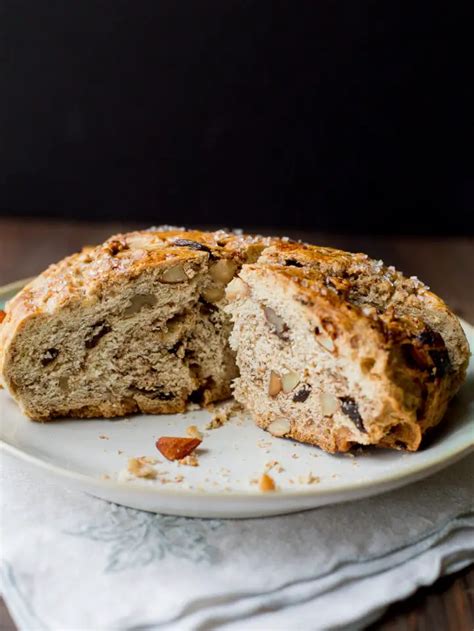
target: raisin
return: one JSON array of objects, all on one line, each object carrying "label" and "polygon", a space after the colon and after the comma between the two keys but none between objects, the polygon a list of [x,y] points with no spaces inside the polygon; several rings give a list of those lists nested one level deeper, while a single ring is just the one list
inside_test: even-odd
[{"label": "raisin", "polygon": [[444,342],[440,334],[434,331],[428,326],[423,332],[416,336],[416,338],[421,344],[425,344],[429,346],[444,346]]},{"label": "raisin", "polygon": [[103,322],[99,322],[93,327],[91,332],[90,337],[85,340],[85,348],[90,349],[96,346],[101,338],[105,335],[111,331],[111,327],[107,323]]},{"label": "raisin", "polygon": [[350,418],[357,428],[362,432],[367,433],[364,427],[362,418],[359,412],[358,406],[355,400],[351,397],[338,397],[341,402],[341,409],[344,414]]},{"label": "raisin", "polygon": [[204,251],[210,253],[211,249],[207,246],[201,243],[192,240],[184,239],[178,238],[180,239],[175,239],[172,243],[172,245],[180,247],[187,247],[191,249],[196,250]]},{"label": "raisin", "polygon": [[288,266],[292,266],[301,268],[303,265],[302,263],[293,258],[290,258],[285,260],[285,265]]},{"label": "raisin", "polygon": [[51,348],[47,350],[46,350],[41,360],[41,365],[46,366],[53,362],[57,357],[59,355],[59,351],[55,348]]},{"label": "raisin", "polygon": [[311,392],[311,386],[307,384],[303,384],[293,396],[292,400],[294,401],[292,402],[302,402],[306,401],[309,396]]},{"label": "raisin", "polygon": [[429,369],[430,365],[430,361],[424,349],[417,347],[412,344],[402,344],[401,348],[406,364],[411,368],[422,370],[424,371]]},{"label": "raisin", "polygon": [[155,398],[159,400],[166,401],[173,400],[175,397],[175,393],[171,392],[167,392],[159,391],[157,392],[152,394],[152,398]]},{"label": "raisin", "polygon": [[435,376],[442,378],[451,368],[451,364],[450,360],[449,355],[446,349],[433,349],[429,350],[429,354],[433,362],[435,369]]},{"label": "raisin", "polygon": [[154,390],[145,388],[131,387],[130,389],[134,392],[141,395],[145,396],[150,399],[156,399],[162,401],[169,401],[174,399],[176,395],[175,393],[163,390],[158,388]]},{"label": "raisin", "polygon": [[115,240],[108,242],[105,246],[106,251],[112,256],[114,256],[120,252],[124,250],[128,249],[128,245],[123,241]]},{"label": "raisin", "polygon": [[169,350],[169,352],[173,354],[177,354],[178,350],[182,347],[183,343],[183,341],[182,340],[178,340]]}]

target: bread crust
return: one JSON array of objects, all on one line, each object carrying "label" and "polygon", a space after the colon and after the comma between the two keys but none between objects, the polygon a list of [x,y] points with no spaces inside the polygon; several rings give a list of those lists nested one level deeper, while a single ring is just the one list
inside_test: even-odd
[{"label": "bread crust", "polygon": [[[385,447],[418,449],[424,432],[440,421],[450,400],[464,380],[469,356],[468,344],[458,320],[442,300],[415,278],[407,278],[392,268],[361,254],[354,254],[292,241],[223,231],[206,232],[173,228],[153,228],[148,230],[116,235],[97,247],[89,247],[51,266],[8,303],[4,320],[0,325],[0,380],[21,405],[22,401],[12,377],[12,367],[15,363],[15,343],[31,320],[46,318],[75,307],[95,304],[111,292],[120,292],[121,284],[153,269],[161,273],[181,265],[191,277],[195,265],[224,258],[235,262],[242,280],[250,285],[260,282],[273,282],[304,312],[306,320],[317,326],[325,316],[331,321],[333,329],[329,333],[337,347],[344,348],[349,361],[351,343],[361,355],[361,349],[382,367],[374,376],[384,400],[378,414],[364,429],[326,426],[322,423],[292,423],[288,437],[320,446],[328,452],[345,451],[355,444],[371,444]],[[82,418],[119,416],[139,412],[159,414],[184,411],[187,400],[142,402],[136,397],[68,410],[51,410],[46,414],[25,412],[35,419],[48,420],[59,415]],[[217,387],[207,400],[216,400],[230,395],[229,385]],[[271,422],[271,416],[254,412],[255,421],[265,429]]]}]

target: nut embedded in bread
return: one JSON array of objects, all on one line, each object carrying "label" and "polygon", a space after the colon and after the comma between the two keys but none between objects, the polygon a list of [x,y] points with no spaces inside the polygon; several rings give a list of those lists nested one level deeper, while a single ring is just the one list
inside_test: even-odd
[{"label": "nut embedded in bread", "polygon": [[152,229],[115,236],[96,248],[88,248],[52,266],[10,301],[0,327],[0,378],[28,416],[39,421],[62,417],[111,417],[137,412],[158,414],[184,411],[189,400],[205,404],[229,397],[234,387],[234,397],[247,408],[259,425],[274,434],[314,444],[330,452],[344,451],[356,444],[418,449],[424,431],[440,422],[449,401],[463,381],[470,351],[458,321],[445,304],[421,283],[365,256],[278,239],[228,233],[189,231],[178,229]]}]

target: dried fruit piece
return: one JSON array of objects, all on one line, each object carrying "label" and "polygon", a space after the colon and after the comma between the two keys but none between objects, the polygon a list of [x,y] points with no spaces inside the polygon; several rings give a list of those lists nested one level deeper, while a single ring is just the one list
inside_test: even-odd
[{"label": "dried fruit piece", "polygon": [[319,327],[316,327],[315,330],[316,340],[320,346],[330,353],[333,353],[335,349],[335,345],[333,340],[325,334],[321,333]]},{"label": "dried fruit piece", "polygon": [[339,408],[340,404],[339,399],[330,393],[322,392],[320,396],[321,413],[325,416],[329,416],[335,413]]},{"label": "dried fruit piece", "polygon": [[359,412],[358,406],[355,400],[351,397],[339,397],[341,404],[341,409],[344,414],[348,416],[358,429],[362,432],[366,433],[366,429],[364,427],[362,418]]},{"label": "dried fruit piece", "polygon": [[293,390],[297,386],[300,381],[300,376],[295,372],[291,371],[291,372],[286,373],[282,376],[281,380],[282,384],[282,389],[285,394],[287,394]]},{"label": "dried fruit piece", "polygon": [[46,350],[41,360],[41,365],[46,366],[53,362],[58,356],[59,354],[59,350],[55,348],[51,348],[51,349]]},{"label": "dried fruit piece", "polygon": [[303,402],[307,400],[311,392],[311,386],[308,384],[303,384],[293,396],[292,400],[294,401],[292,402]]},{"label": "dried fruit piece", "polygon": [[185,239],[178,238],[178,239],[173,240],[171,244],[174,246],[187,247],[191,249],[196,250],[204,251],[210,253],[211,249],[207,246],[203,244],[196,241]]},{"label": "dried fruit piece", "polygon": [[270,307],[266,306],[264,309],[264,314],[268,324],[269,324],[272,331],[279,337],[285,341],[289,339],[289,329],[287,325],[279,315]]},{"label": "dried fruit piece", "polygon": [[169,460],[180,460],[191,454],[201,443],[203,441],[197,438],[177,437],[160,437],[156,442],[156,448]]},{"label": "dried fruit piece", "polygon": [[451,364],[450,360],[449,355],[446,349],[433,349],[428,352],[434,364],[435,370],[435,376],[442,378],[451,368]]},{"label": "dried fruit piece", "polygon": [[290,258],[285,260],[285,265],[288,266],[292,266],[300,268],[303,267],[303,264],[295,259],[294,258]]},{"label": "dried fruit piece", "polygon": [[259,483],[259,487],[262,492],[268,492],[275,491],[276,487],[275,483],[272,477],[265,473],[260,477]]},{"label": "dried fruit piece", "polygon": [[97,345],[101,338],[112,330],[110,326],[106,322],[102,321],[97,323],[92,327],[88,337],[84,342],[86,349],[92,349]]},{"label": "dried fruit piece", "polygon": [[187,275],[186,275],[185,271],[181,265],[176,265],[165,270],[161,276],[160,281],[166,283],[177,283],[189,280]]},{"label": "dried fruit piece", "polygon": [[268,394],[273,397],[279,394],[282,388],[282,381],[279,374],[271,370],[268,390]]},{"label": "dried fruit piece", "polygon": [[402,344],[401,348],[405,361],[410,368],[415,368],[424,371],[429,369],[431,365],[430,359],[426,351],[423,347],[419,347],[412,344]]},{"label": "dried fruit piece", "polygon": [[231,281],[237,269],[237,265],[232,260],[226,259],[220,259],[210,267],[209,272],[212,279],[218,282],[226,284]]},{"label": "dried fruit piece", "polygon": [[416,336],[416,339],[422,344],[427,345],[432,347],[435,346],[439,346],[444,347],[444,341],[441,335],[433,330],[432,328],[427,326],[421,333]]},{"label": "dried fruit piece", "polygon": [[235,300],[239,298],[243,298],[250,294],[250,290],[249,285],[236,276],[227,286],[226,291],[226,296],[229,301]]},{"label": "dried fruit piece", "polygon": [[124,250],[129,249],[129,247],[125,241],[117,240],[113,240],[111,241],[106,243],[104,247],[107,252],[112,256],[114,256],[120,252]]},{"label": "dried fruit piece", "polygon": [[268,425],[266,429],[273,435],[277,437],[281,437],[289,433],[291,427],[290,423],[287,419],[281,418],[277,418]]},{"label": "dried fruit piece", "polygon": [[6,316],[6,312],[2,310],[0,310],[0,324],[2,323]]}]

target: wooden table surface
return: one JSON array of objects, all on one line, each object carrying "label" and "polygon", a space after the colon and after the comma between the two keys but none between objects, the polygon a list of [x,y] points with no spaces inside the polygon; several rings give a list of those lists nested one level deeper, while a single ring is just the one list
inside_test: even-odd
[{"label": "wooden table surface", "polygon": [[[467,237],[392,237],[310,233],[287,231],[288,236],[300,238],[316,243],[356,251],[363,251],[374,257],[394,265],[408,275],[416,275],[442,296],[455,311],[469,322],[474,323],[474,239]],[[116,223],[98,224],[6,219],[0,219],[0,285],[35,275],[43,270],[45,266],[79,249],[82,245],[98,243],[112,233],[138,227]],[[393,604],[382,619],[370,628],[386,631],[474,631],[474,567],[439,580],[435,585],[422,589],[404,602]],[[0,602],[0,631],[12,631],[15,627],[4,604]]]}]

